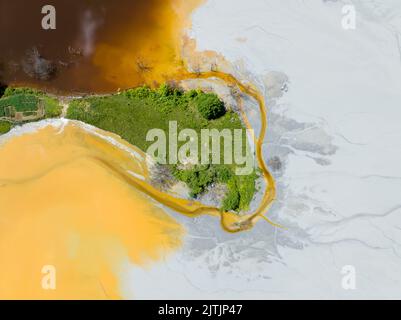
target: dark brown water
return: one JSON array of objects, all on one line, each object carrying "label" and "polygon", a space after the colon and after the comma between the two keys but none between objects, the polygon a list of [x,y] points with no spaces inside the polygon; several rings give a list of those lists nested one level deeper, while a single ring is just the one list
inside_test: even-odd
[{"label": "dark brown water", "polygon": [[[36,0],[0,0],[0,82],[7,84],[30,85],[53,91],[66,93],[75,92],[105,92],[146,83],[161,82],[173,76],[179,65],[179,46],[183,28],[188,19],[190,11],[201,1],[185,0],[55,0],[50,1]],[[41,21],[44,16],[41,12],[43,6],[50,3],[56,8],[56,30],[42,30]]]}]

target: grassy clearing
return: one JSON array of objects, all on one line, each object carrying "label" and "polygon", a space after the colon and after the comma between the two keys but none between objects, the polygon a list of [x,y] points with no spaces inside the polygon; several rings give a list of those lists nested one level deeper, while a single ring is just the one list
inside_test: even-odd
[{"label": "grassy clearing", "polygon": [[[224,105],[216,95],[193,90],[185,92],[162,85],[157,91],[146,87],[140,87],[109,96],[94,97],[88,97],[71,101],[67,114],[67,118],[82,121],[107,131],[113,132],[119,135],[124,139],[146,152],[153,142],[146,142],[146,136],[149,130],[156,128],[168,133],[170,121],[177,121],[179,131],[183,129],[194,129],[200,137],[201,129],[216,129],[220,130],[227,129],[244,129],[239,116],[234,112],[225,110]],[[255,192],[255,181],[257,177],[256,172],[246,176],[239,176],[235,175],[236,164],[230,165],[199,165],[183,168],[177,165],[170,165],[170,169],[176,178],[186,183],[191,190],[191,195],[195,198],[201,194],[211,185],[217,183],[223,183],[227,185],[229,191],[223,203],[222,209],[236,211],[247,210]],[[179,148],[186,142],[178,142]],[[246,136],[244,131],[244,147],[246,143]]]}]

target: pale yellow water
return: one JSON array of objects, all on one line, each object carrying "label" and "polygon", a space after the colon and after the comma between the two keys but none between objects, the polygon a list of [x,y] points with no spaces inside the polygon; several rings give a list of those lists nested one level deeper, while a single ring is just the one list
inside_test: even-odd
[{"label": "pale yellow water", "polygon": [[[57,299],[119,298],[118,273],[120,265],[128,258],[131,262],[141,265],[161,259],[180,245],[184,230],[180,225],[110,168],[118,162],[120,167],[146,176],[146,167],[141,160],[136,160],[127,153],[71,124],[61,132],[56,128],[49,126],[34,133],[12,138],[0,147],[0,298],[12,299],[16,298]],[[56,269],[56,290],[44,290],[41,285],[43,275],[41,271],[44,265],[53,265]]]}]

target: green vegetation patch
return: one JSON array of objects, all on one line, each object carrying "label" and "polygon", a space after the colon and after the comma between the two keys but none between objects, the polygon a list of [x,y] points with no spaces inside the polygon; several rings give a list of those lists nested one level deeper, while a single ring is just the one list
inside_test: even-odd
[{"label": "green vegetation patch", "polygon": [[15,95],[3,97],[0,101],[0,112],[1,116],[9,116],[7,113],[7,109],[9,106],[13,106],[17,112],[26,112],[37,111],[37,106],[39,102],[39,98],[37,96],[29,94],[17,94]]},{"label": "green vegetation patch", "polygon": [[[15,88],[9,87],[4,90],[3,95],[0,99],[0,121],[5,122],[4,127],[5,129],[9,124],[10,128],[15,124],[36,121],[45,118],[50,118],[59,117],[62,112],[62,108],[57,99],[49,96],[42,92],[29,88]],[[22,120],[17,119],[15,116],[16,113],[22,113]],[[40,103],[43,107],[43,114],[38,112]],[[5,132],[0,131],[0,135]],[[29,117],[33,117],[30,120]]]},{"label": "green vegetation patch", "polygon": [[[167,85],[163,85],[155,90],[145,87],[141,87],[124,91],[120,93],[107,96],[94,96],[73,100],[70,104],[67,114],[67,118],[82,121],[107,131],[115,133],[145,152],[155,142],[146,140],[147,133],[151,130],[156,128],[168,133],[170,121],[176,121],[178,131],[185,129],[194,129],[200,138],[202,129],[232,130],[244,128],[238,115],[234,112],[225,109],[224,104],[215,94],[205,93],[199,90],[193,90],[185,92]],[[236,164],[231,165],[197,165],[189,168],[176,165],[169,165],[175,178],[186,183],[191,190],[191,196],[197,197],[201,194],[211,185],[217,183],[226,184],[229,190],[222,209],[229,211],[247,210],[255,192],[255,181],[257,177],[255,173],[245,176],[239,176],[235,175]],[[242,138],[244,139],[243,148],[247,146],[245,130]],[[178,142],[179,148],[187,142]],[[199,148],[201,142],[199,138]]]},{"label": "green vegetation patch", "polygon": [[205,119],[210,120],[217,119],[224,115],[225,114],[225,110],[224,103],[220,100],[216,94],[198,94],[194,99],[194,104],[198,106],[197,107],[199,112]]},{"label": "green vegetation patch", "polygon": [[11,123],[9,122],[0,120],[0,135],[4,134],[10,131],[12,127]]},{"label": "green vegetation patch", "polygon": [[56,118],[61,116],[63,107],[62,107],[57,99],[45,95],[40,98],[44,101],[45,113],[45,118],[49,119],[50,118]]}]

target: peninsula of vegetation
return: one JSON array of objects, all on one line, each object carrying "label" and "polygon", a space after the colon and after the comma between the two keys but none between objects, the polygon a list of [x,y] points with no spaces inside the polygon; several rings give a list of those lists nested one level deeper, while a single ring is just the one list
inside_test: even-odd
[{"label": "peninsula of vegetation", "polygon": [[[108,95],[84,97],[72,100],[69,104],[65,115],[68,119],[81,121],[99,128],[116,134],[145,152],[153,142],[147,141],[146,136],[149,131],[155,128],[168,132],[170,122],[175,121],[180,129],[192,129],[199,133],[203,129],[232,130],[244,128],[239,115],[232,110],[228,110],[216,94],[195,90],[186,91],[164,84],[158,88],[140,87]],[[219,164],[197,165],[167,164],[161,165],[169,180],[184,182],[190,190],[190,195],[194,200],[217,185],[222,185],[225,189],[225,195],[221,204],[221,211],[247,211],[256,190],[255,182],[258,176],[255,171],[248,175],[235,175],[237,164]],[[6,88],[0,100],[0,134],[6,133],[14,126],[47,118],[56,118],[62,115],[63,108],[58,98],[30,88]],[[247,138],[244,130],[244,146],[246,146]]]}]

